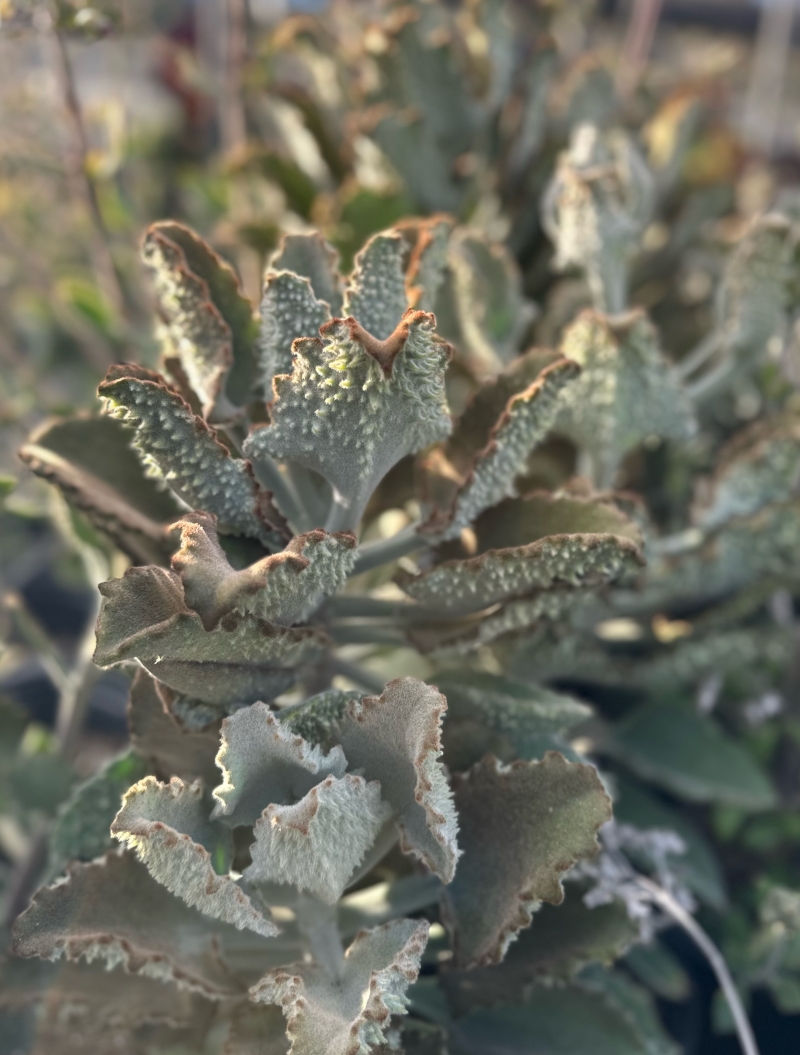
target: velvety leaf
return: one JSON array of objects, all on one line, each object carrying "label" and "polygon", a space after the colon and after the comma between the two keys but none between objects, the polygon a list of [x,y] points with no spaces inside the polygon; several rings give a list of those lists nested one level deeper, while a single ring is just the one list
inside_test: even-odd
[{"label": "velvety leaf", "polygon": [[309,790],[303,799],[292,805],[269,805],[255,823],[253,843],[250,848],[252,863],[244,872],[244,878],[256,886],[267,882],[291,884],[300,890],[308,891],[327,904],[336,904],[348,881],[372,844],[381,828],[391,815],[391,808],[381,800],[381,785],[376,781],[368,783],[361,777],[346,774],[340,778],[330,775]]},{"label": "velvety leaf", "polygon": [[525,470],[528,457],[536,445],[543,439],[554,423],[561,403],[561,393],[579,375],[580,367],[566,359],[558,359],[543,370],[537,379],[521,392],[512,396],[491,430],[486,446],[477,452],[451,507],[447,524],[442,533],[442,539],[457,538],[463,529],[471,524],[481,512],[505,498],[515,494],[515,480]]},{"label": "velvety leaf", "polygon": [[340,747],[335,747],[327,754],[281,723],[264,703],[257,703],[240,710],[223,721],[217,763],[223,774],[223,783],[213,791],[216,802],[213,817],[222,819],[230,827],[255,824],[268,805],[295,803],[329,775],[343,777],[347,763]]},{"label": "velvety leaf", "polygon": [[220,927],[183,903],[155,881],[130,853],[111,853],[91,863],[70,865],[66,879],[40,889],[14,926],[14,950],[19,956],[92,961],[100,959],[109,967],[121,966],[128,972],[168,981],[216,1000],[238,994],[239,982],[222,967],[214,939]]},{"label": "velvety leaf", "polygon": [[317,299],[308,279],[286,271],[267,273],[261,305],[262,325],[260,348],[260,378],[266,401],[271,400],[273,393],[272,383],[275,375],[292,373],[292,345],[294,340],[303,337],[316,337],[321,327],[331,316],[326,304]]},{"label": "velvety leaf", "polygon": [[203,419],[195,415],[179,394],[168,386],[160,376],[142,368],[123,364],[111,368],[98,390],[108,412],[135,431],[134,445],[141,453],[147,465],[153,467],[181,500],[191,507],[208,511],[217,516],[222,530],[259,539],[267,547],[280,545],[280,536],[284,531],[283,519],[273,505],[270,494],[257,483],[248,462],[232,457]]},{"label": "velvety leaf", "polygon": [[505,767],[490,755],[453,782],[459,820],[463,855],[454,879],[445,893],[446,921],[453,938],[456,965],[463,967],[499,963],[519,930],[527,926],[542,900],[558,906],[564,898],[561,878],[574,864],[597,851],[596,831],[611,818],[611,804],[593,766],[568,762],[556,752],[548,752],[541,762],[517,762]]},{"label": "velvety leaf", "polygon": [[678,1002],[688,999],[692,990],[692,981],[677,956],[662,943],[654,939],[650,943],[634,945],[625,955],[624,964],[631,973],[650,990],[663,999]]},{"label": "velvety leaf", "polygon": [[797,245],[797,227],[788,216],[775,211],[755,218],[728,261],[717,299],[716,325],[724,352],[742,367],[749,367],[755,359],[762,355],[772,337],[784,337],[788,321],[787,312],[792,302],[792,284],[796,277]]},{"label": "velvety leaf", "polygon": [[105,764],[100,771],[79,785],[72,793],[60,812],[50,839],[51,869],[59,872],[65,862],[72,860],[90,861],[114,848],[114,842],[110,834],[110,826],[120,808],[123,796],[130,786],[149,772],[147,761],[131,750]]},{"label": "velvety leaf", "polygon": [[460,719],[478,719],[490,728],[506,736],[520,757],[530,759],[530,750],[536,740],[543,735],[564,732],[592,716],[591,708],[571,697],[539,685],[528,685],[479,671],[459,672],[447,671],[437,677],[438,686],[448,699],[447,723]]},{"label": "velvety leaf", "polygon": [[597,467],[596,478],[604,487],[613,484],[613,474],[623,456],[649,436],[679,440],[688,438],[694,433],[695,425],[691,404],[673,375],[659,348],[655,330],[642,310],[634,310],[623,316],[610,317],[591,311],[584,311],[565,333],[561,347],[562,354],[582,366],[581,376],[563,392],[561,412],[555,426],[585,448]]},{"label": "velvety leaf", "polygon": [[229,265],[224,262],[189,228],[173,221],[150,225],[143,242],[143,259],[152,272],[162,321],[161,332],[165,360],[177,359],[206,416],[213,413],[225,386],[228,373],[235,367],[231,395],[239,402],[244,402],[252,377],[252,348],[255,332],[252,307],[244,296],[237,278]]},{"label": "velvety leaf", "polygon": [[355,1055],[368,1052],[385,1041],[384,1031],[393,1015],[406,1013],[406,990],[418,975],[421,957],[427,941],[428,922],[400,919],[370,931],[361,932],[346,952],[338,978],[332,978],[321,965],[304,963],[270,972],[250,991],[251,999],[258,1003],[275,1003],[281,1006],[287,1021],[287,1032],[291,1040],[290,1055]]},{"label": "velvety leaf", "polygon": [[98,622],[95,661],[101,668],[135,660],[176,691],[222,706],[235,703],[241,706],[258,698],[271,698],[288,688],[296,678],[291,668],[317,654],[325,641],[314,629],[292,629],[275,626],[249,615],[228,614],[212,632],[204,629],[199,615],[186,607],[180,578],[166,569],[148,567],[129,569],[121,579],[110,580],[99,587],[104,600]]},{"label": "velvety leaf", "polygon": [[453,288],[462,333],[459,343],[459,355],[473,374],[481,380],[493,375],[517,352],[521,341],[534,316],[533,306],[523,297],[521,276],[513,257],[500,243],[491,241],[485,236],[462,228],[456,231],[450,243],[449,263],[453,276]]},{"label": "velvety leaf", "polygon": [[284,1020],[279,1008],[272,1006],[260,1006],[250,1003],[240,1006],[233,1012],[228,1034],[223,1051],[223,1055],[287,1055],[289,1042],[286,1036]]},{"label": "velvety leaf", "polygon": [[395,228],[404,238],[410,247],[410,254],[405,276],[405,282],[408,306],[428,312],[435,311],[438,293],[445,279],[447,269],[449,240],[454,224],[453,218],[443,215],[436,215],[425,218],[401,221]]},{"label": "velvety leaf", "polygon": [[138,755],[147,760],[147,773],[155,771],[158,777],[167,780],[174,775],[188,782],[201,778],[208,787],[213,787],[218,777],[215,759],[219,744],[219,733],[217,724],[199,731],[186,730],[174,717],[159,694],[155,680],[141,668],[135,675],[131,689],[127,715],[131,742]]},{"label": "velvety leaf", "polygon": [[562,153],[542,203],[542,223],[556,249],[554,267],[559,270],[577,267],[586,273],[595,304],[612,315],[622,312],[626,306],[626,275],[628,258],[636,251],[639,236],[650,217],[654,189],[652,176],[630,137],[618,130],[604,134],[591,124],[580,123],[573,128],[568,150]]},{"label": "velvety leaf", "polygon": [[784,501],[794,496],[800,481],[800,423],[789,420],[759,423],[737,436],[721,451],[713,477],[697,498],[692,517],[704,530],[713,530],[735,517],[752,515],[770,503]]},{"label": "velvety leaf", "polygon": [[229,831],[208,821],[209,808],[200,783],[188,785],[175,776],[168,785],[157,782],[154,777],[148,777],[130,788],[111,827],[112,834],[127,847],[134,849],[154,879],[192,906],[239,929],[247,928],[268,938],[278,932],[273,922],[266,919],[232,878],[225,873],[229,867],[232,848]]},{"label": "velvety leaf", "polygon": [[271,408],[273,424],[253,430],[244,445],[245,453],[257,463],[262,452],[298,463],[323,475],[333,486],[343,513],[335,527],[355,529],[370,495],[382,478],[401,458],[445,437],[451,428],[444,392],[444,372],[449,347],[434,339],[434,316],[409,310],[387,340],[378,340],[354,320],[334,320],[322,327],[322,339],[305,339],[295,342],[293,372],[290,377],[281,376],[275,381],[276,399]]},{"label": "velvety leaf", "polygon": [[635,1028],[644,1044],[647,1055],[680,1055],[680,1049],[662,1027],[653,996],[648,990],[634,982],[627,974],[617,970],[604,970],[598,965],[592,964],[582,972],[580,980],[582,986],[588,990],[601,993],[609,1004],[628,1019]]},{"label": "velvety leaf", "polygon": [[492,550],[470,559],[446,561],[417,576],[402,572],[395,579],[413,599],[439,611],[461,615],[543,590],[564,587],[578,588],[599,587],[613,580],[643,561],[639,547],[629,539],[620,536],[594,533],[550,536],[522,546]]},{"label": "velvety leaf", "polygon": [[327,748],[335,742],[341,720],[349,703],[361,698],[361,692],[354,690],[329,689],[300,703],[282,708],[277,714],[278,719],[287,729],[313,744],[318,744]]},{"label": "velvety leaf", "polygon": [[754,759],[742,747],[726,736],[712,720],[699,714],[695,706],[688,700],[651,701],[637,709],[615,727],[610,748],[623,763],[639,775],[691,801],[722,802],[752,810],[768,809],[775,802],[775,793],[767,777]]},{"label": "velvety leaf", "polygon": [[456,841],[458,823],[451,792],[439,759],[441,752],[441,720],[447,706],[444,696],[435,689],[413,678],[401,678],[389,683],[380,697],[369,697],[349,703],[340,727],[339,740],[350,767],[363,774],[368,781],[380,781],[383,797],[392,807],[400,833],[400,849],[419,858],[446,884],[452,879],[459,853]]},{"label": "velvety leaf", "polygon": [[19,456],[31,470],[59,488],[71,505],[85,515],[94,528],[110,537],[122,550],[138,563],[165,562],[172,547],[165,526],[179,514],[180,506],[169,492],[160,489],[154,480],[146,476],[140,461],[130,447],[128,435],[119,422],[109,418],[74,417],[70,419],[50,421],[41,426],[20,449]]},{"label": "velvety leaf", "polygon": [[339,316],[342,312],[342,285],[338,270],[338,252],[326,242],[320,233],[316,231],[308,234],[293,234],[284,236],[277,252],[270,260],[269,269],[274,272],[283,271],[292,272],[298,276],[308,278],[315,297],[329,306],[329,316]]},{"label": "velvety leaf", "polygon": [[180,533],[181,545],[171,564],[182,580],[187,604],[199,614],[206,631],[215,628],[224,616],[232,612],[247,613],[275,624],[287,626],[304,621],[319,604],[324,596],[335,592],[342,586],[354,564],[356,540],[352,534],[328,534],[320,529],[295,537],[285,549],[239,571],[234,570],[218,541],[215,518],[211,514],[198,512],[188,514],[173,526]]},{"label": "velvety leaf", "polygon": [[404,268],[405,245],[401,234],[391,231],[374,234],[355,258],[355,269],[348,284],[343,309],[344,315],[356,318],[363,329],[378,341],[385,341],[394,334],[408,306]]},{"label": "velvety leaf", "polygon": [[510,945],[502,963],[468,970],[454,970],[441,977],[456,1016],[467,1014],[476,1006],[491,1006],[523,1001],[533,982],[540,977],[568,979],[589,963],[611,964],[639,937],[638,925],[631,920],[624,905],[617,901],[590,909],[583,904],[581,889],[570,882],[565,900],[560,906],[543,905],[536,911],[531,925]]},{"label": "velvety leaf", "polygon": [[633,1023],[600,993],[586,991],[577,984],[534,989],[523,1005],[479,1010],[454,1023],[449,1030],[450,1055],[530,1055],[532,1039],[537,1046],[533,1050],[542,1055],[650,1055],[646,1044]]}]

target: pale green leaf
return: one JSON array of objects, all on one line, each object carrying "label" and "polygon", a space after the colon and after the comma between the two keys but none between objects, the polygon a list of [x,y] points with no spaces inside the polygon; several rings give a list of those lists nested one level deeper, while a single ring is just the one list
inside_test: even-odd
[{"label": "pale green leaf", "polygon": [[405,281],[404,261],[406,250],[403,238],[399,233],[390,230],[374,235],[355,257],[355,269],[349,281],[342,310],[345,315],[355,317],[364,329],[378,341],[386,340],[395,332],[408,306]]},{"label": "pale green leaf", "polygon": [[276,935],[278,929],[253,904],[245,893],[228,874],[232,852],[230,831],[208,820],[209,808],[200,783],[188,785],[175,776],[168,785],[157,782],[154,777],[147,777],[129,789],[110,829],[114,837],[137,854],[155,880],[201,912],[241,929],[247,928],[265,937]]},{"label": "pale green leaf", "polygon": [[229,613],[251,614],[270,623],[287,626],[307,619],[326,595],[336,592],[343,584],[354,563],[356,539],[352,534],[328,534],[320,529],[295,537],[285,549],[239,571],[235,571],[218,541],[215,518],[207,513],[190,513],[175,524],[174,529],[180,532],[181,546],[172,559],[172,566],[182,579],[187,604],[199,614],[205,628],[210,631]]},{"label": "pale green leaf", "polygon": [[223,783],[214,790],[215,804],[214,815],[230,826],[255,824],[267,805],[288,804],[303,798],[309,790],[329,775],[342,777],[347,766],[341,747],[335,747],[327,754],[281,723],[264,703],[255,703],[251,707],[241,709],[223,721],[217,763],[223,774]]},{"label": "pale green leaf", "polygon": [[320,233],[315,231],[307,234],[293,234],[284,236],[278,250],[269,263],[269,270],[276,272],[281,271],[291,272],[298,276],[308,278],[315,297],[326,303],[329,309],[329,315],[337,316],[342,313],[342,285],[338,270],[338,252],[324,239]]},{"label": "pale green leaf", "polygon": [[331,977],[322,966],[312,963],[296,964],[270,972],[250,991],[251,1000],[260,1003],[275,1003],[280,1005],[287,1020],[287,1032],[291,1040],[290,1055],[366,1055],[385,1041],[385,1030],[392,1016],[406,1013],[408,987],[417,977],[428,934],[428,922],[398,919],[373,930],[361,932],[345,953],[338,978]]},{"label": "pale green leaf", "polygon": [[262,325],[260,348],[260,379],[265,399],[269,402],[273,397],[272,383],[275,375],[292,373],[292,345],[295,339],[302,337],[317,337],[320,328],[331,316],[327,306],[315,296],[308,278],[302,277],[287,271],[267,272],[261,305]]}]

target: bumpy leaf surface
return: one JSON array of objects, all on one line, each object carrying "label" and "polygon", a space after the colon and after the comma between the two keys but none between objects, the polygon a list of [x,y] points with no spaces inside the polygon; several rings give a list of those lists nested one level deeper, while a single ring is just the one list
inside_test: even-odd
[{"label": "bumpy leaf surface", "polygon": [[250,848],[252,863],[244,872],[244,878],[256,886],[263,883],[287,883],[311,893],[327,904],[336,904],[348,881],[391,813],[391,808],[381,800],[381,786],[375,781],[368,783],[361,777],[346,774],[340,778],[329,776],[309,790],[303,799],[293,805],[269,805],[255,823],[253,843]]},{"label": "bumpy leaf surface", "polygon": [[642,311],[636,309],[623,316],[608,317],[592,311],[584,311],[565,333],[561,348],[562,353],[582,366],[581,376],[564,393],[562,410],[556,425],[586,448],[598,465],[600,479],[609,486],[614,471],[625,453],[649,436],[671,439],[686,439],[692,435],[695,425],[690,402],[674,377],[658,346],[655,331]]},{"label": "bumpy leaf surface", "polygon": [[470,559],[447,561],[417,576],[402,572],[395,581],[414,599],[434,609],[459,615],[483,609],[500,602],[559,587],[581,588],[601,586],[642,562],[639,547],[629,539],[613,534],[575,534],[549,536],[523,546],[492,550]]},{"label": "bumpy leaf surface", "polygon": [[315,297],[328,305],[329,315],[338,316],[342,311],[342,284],[338,271],[338,252],[317,232],[306,234],[285,235],[278,250],[270,261],[269,267],[272,272],[287,271],[302,277],[308,278]]},{"label": "bumpy leaf surface", "polygon": [[223,925],[214,923],[173,896],[149,875],[130,853],[112,853],[88,864],[71,864],[65,879],[38,891],[28,909],[17,919],[14,929],[14,950],[18,955],[55,959],[62,956],[68,960],[104,961],[107,967],[121,966],[128,972],[172,982],[216,1000],[237,994],[241,987],[222,965],[213,939]]},{"label": "bumpy leaf surface", "polygon": [[577,862],[598,850],[596,834],[600,826],[611,818],[611,804],[593,766],[568,762],[557,752],[549,752],[541,762],[516,762],[506,768],[490,755],[454,781],[463,853],[456,875],[445,894],[446,919],[453,938],[456,964],[463,967],[501,962],[507,948],[519,930],[529,925],[540,901],[560,904],[564,896],[560,878]]},{"label": "bumpy leaf surface", "polygon": [[214,796],[217,801],[213,817],[223,819],[230,827],[255,824],[267,806],[275,804],[291,804],[301,799],[328,775],[343,777],[347,763],[340,747],[335,747],[327,754],[282,724],[264,703],[258,703],[238,711],[223,721],[217,763],[223,774],[223,783],[215,789]]},{"label": "bumpy leaf surface", "polygon": [[292,373],[292,345],[294,340],[303,337],[316,337],[322,325],[332,317],[326,305],[317,298],[308,279],[288,271],[268,272],[265,280],[264,293],[261,304],[262,324],[260,352],[260,378],[265,397],[269,401],[273,396],[272,382],[276,375]]},{"label": "bumpy leaf surface", "polygon": [[[486,445],[476,452],[453,501],[450,513],[450,521],[442,535],[445,540],[455,538],[484,510],[515,493],[514,481],[525,470],[528,457],[536,445],[543,439],[554,423],[560,406],[562,391],[571,384],[581,371],[577,364],[565,359],[558,359],[544,368],[538,378],[520,392],[511,396],[489,433]],[[485,407],[479,405],[470,416],[471,420],[459,430],[461,436],[474,429]],[[463,458],[464,447],[462,443],[460,452]]]},{"label": "bumpy leaf surface", "polygon": [[393,333],[380,341],[353,319],[333,320],[322,328],[322,339],[305,339],[295,342],[293,373],[275,380],[276,399],[271,409],[273,424],[253,430],[243,448],[256,464],[261,453],[294,461],[323,475],[334,487],[339,504],[346,510],[341,527],[356,528],[369,496],[388,470],[403,457],[443,438],[451,431],[444,390],[444,371],[449,349],[433,337],[434,316],[413,310],[406,313]]},{"label": "bumpy leaf surface", "polygon": [[449,241],[453,226],[453,219],[443,215],[435,215],[424,219],[414,219],[401,222],[394,228],[403,236],[410,248],[410,256],[406,270],[405,281],[408,305],[424,311],[435,311],[438,293],[445,279],[447,270]]},{"label": "bumpy leaf surface", "polygon": [[168,784],[161,784],[152,777],[148,777],[130,788],[111,827],[112,834],[127,847],[134,849],[154,879],[192,906],[206,914],[241,929],[247,928],[265,937],[277,934],[276,926],[264,917],[232,878],[227,875],[232,849],[229,831],[208,821],[209,807],[200,784],[188,785],[175,776]]},{"label": "bumpy leaf surface", "polygon": [[367,780],[380,781],[383,798],[390,803],[397,819],[403,851],[417,856],[446,883],[452,880],[459,852],[456,841],[458,823],[451,793],[439,758],[441,751],[440,724],[447,705],[444,696],[435,689],[413,678],[403,678],[390,682],[381,696],[350,702],[341,724],[339,740],[351,768],[362,773]]},{"label": "bumpy leaf surface", "polygon": [[270,972],[250,991],[251,999],[259,1003],[279,1003],[287,1020],[287,1032],[291,1040],[291,1055],[366,1055],[385,1040],[384,1032],[392,1015],[406,1013],[406,990],[418,975],[422,955],[427,941],[428,922],[400,919],[370,931],[361,932],[346,952],[338,979],[330,977],[320,965],[304,963]]},{"label": "bumpy leaf surface", "polygon": [[405,282],[404,259],[406,250],[403,238],[399,233],[388,231],[375,234],[357,255],[355,261],[355,268],[347,289],[343,309],[345,315],[355,317],[363,328],[378,341],[386,340],[394,334],[408,306]]},{"label": "bumpy leaf surface", "polygon": [[540,736],[563,733],[592,715],[591,708],[569,696],[541,686],[525,684],[477,671],[462,674],[446,672],[436,680],[448,699],[448,722],[457,719],[480,719],[492,729],[506,736],[521,757],[530,758],[529,752]]},{"label": "bumpy leaf surface", "polygon": [[123,577],[99,585],[104,601],[98,622],[95,662],[104,667],[136,660],[159,679],[177,691],[220,706],[246,703],[259,698],[272,698],[293,684],[296,664],[317,654],[325,640],[312,629],[292,629],[275,626],[252,616],[232,613],[224,617],[213,631],[204,630],[200,616],[186,606],[179,576],[161,567],[131,568]]},{"label": "bumpy leaf surface", "polygon": [[123,364],[111,368],[98,390],[108,412],[135,431],[134,444],[146,461],[187,505],[216,514],[222,530],[256,538],[269,547],[275,547],[284,528],[282,517],[272,504],[271,497],[255,480],[249,463],[231,456],[212,430],[160,376],[140,367]]},{"label": "bumpy leaf surface", "polygon": [[214,301],[208,282],[190,267],[182,242],[197,256],[202,253],[209,264],[214,259],[221,268],[222,264],[197,236],[179,224],[167,223],[151,226],[146,233],[142,249],[144,260],[152,272],[162,320],[161,334],[166,360],[177,359],[193,391],[197,395],[206,416],[213,412],[234,359],[232,330]]},{"label": "bumpy leaf surface", "polygon": [[694,519],[704,530],[713,530],[735,517],[752,515],[770,503],[789,499],[796,493],[800,479],[800,423],[790,420],[766,423],[760,423],[735,438],[721,453],[705,495],[699,495],[694,511]]},{"label": "bumpy leaf surface", "polygon": [[208,513],[191,513],[173,525],[180,532],[181,546],[172,559],[172,566],[182,579],[187,604],[199,614],[205,628],[210,631],[230,612],[250,613],[269,622],[286,626],[302,621],[317,607],[324,596],[335,592],[344,582],[354,563],[356,539],[353,535],[345,533],[330,535],[319,529],[294,538],[285,549],[239,571],[234,570],[218,541],[215,518]]},{"label": "bumpy leaf surface", "polygon": [[76,788],[62,808],[51,836],[51,866],[58,870],[69,860],[93,860],[115,847],[109,830],[110,826],[120,807],[123,795],[133,783],[149,773],[148,762],[133,751],[127,751],[121,756],[113,759],[95,774]]}]

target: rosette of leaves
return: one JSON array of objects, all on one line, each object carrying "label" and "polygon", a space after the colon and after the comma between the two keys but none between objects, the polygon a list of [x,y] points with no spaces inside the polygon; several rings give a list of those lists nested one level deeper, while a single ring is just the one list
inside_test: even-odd
[{"label": "rosette of leaves", "polygon": [[[642,565],[641,533],[622,500],[583,489],[517,495],[529,456],[548,434],[581,367],[558,354],[535,348],[495,375],[454,423],[447,404],[448,344],[436,336],[435,298],[448,268],[449,223],[439,219],[379,233],[358,254],[352,276],[339,276],[333,250],[316,234],[288,236],[268,268],[259,326],[229,267],[188,229],[162,223],[146,234],[144,256],[155,277],[161,316],[162,373],[123,363],[112,368],[99,388],[106,416],[50,424],[23,449],[23,457],[133,560],[126,574],[103,584],[95,660],[102,666],[138,667],[128,708],[133,761],[122,770],[109,767],[76,791],[59,829],[57,869],[72,857],[65,876],[39,892],[14,928],[17,953],[78,965],[98,958],[132,976],[175,984],[228,1033],[231,1054],[257,1043],[296,1053],[364,1055],[388,1043],[392,1017],[407,1012],[431,924],[441,944],[448,935],[459,973],[496,964],[543,904],[563,901],[561,879],[574,863],[596,852],[596,831],[611,816],[610,802],[595,769],[560,739],[591,712],[570,696],[485,675],[465,680],[440,672],[449,696],[417,679],[399,678],[371,697],[330,683],[337,675],[369,688],[376,676],[352,664],[345,649],[389,638],[402,647],[474,650],[520,630],[560,620],[576,604]],[[377,488],[398,463],[419,460],[421,516],[393,537],[372,540]],[[404,1032],[407,1051],[423,1050],[426,1031],[449,1027],[414,1009]],[[375,869],[396,847],[406,858],[385,895],[378,892]],[[373,595],[370,583],[392,578],[394,599]],[[121,773],[145,774],[121,796]],[[569,956],[575,967],[596,957],[589,937],[585,955]]]}]

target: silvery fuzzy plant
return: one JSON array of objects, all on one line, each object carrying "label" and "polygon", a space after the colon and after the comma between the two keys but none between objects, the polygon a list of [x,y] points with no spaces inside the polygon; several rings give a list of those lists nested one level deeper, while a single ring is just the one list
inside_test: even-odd
[{"label": "silvery fuzzy plant", "polygon": [[[561,878],[597,850],[596,832],[611,816],[610,800],[594,768],[560,737],[591,715],[588,706],[543,686],[515,683],[459,656],[481,657],[487,644],[535,625],[562,621],[593,593],[642,566],[642,535],[629,500],[578,482],[560,491],[517,495],[515,482],[581,382],[581,366],[562,354],[535,347],[501,365],[509,350],[497,349],[493,379],[478,387],[474,368],[437,335],[435,309],[451,310],[452,222],[438,216],[377,234],[361,251],[348,280],[338,275],[335,252],[316,234],[287,236],[267,271],[259,325],[230,268],[185,226],[161,222],[147,232],[143,246],[158,300],[161,373],[122,362],[99,385],[105,415],[48,423],[21,451],[26,464],[59,487],[71,505],[133,562],[124,576],[102,584],[95,663],[136,667],[129,707],[131,749],[73,794],[53,836],[50,867],[55,882],[41,889],[13,928],[15,952],[67,965],[51,984],[42,1036],[81,1006],[92,1037],[110,1029],[135,1051],[149,1028],[156,1045],[225,1043],[228,1055],[256,1051],[317,1055],[364,1055],[371,1051],[491,1051],[498,1024],[469,1017],[474,1004],[495,1003],[497,986],[523,1007],[501,1019],[515,1045],[557,1021],[584,1016],[591,1031],[603,1024],[621,1052],[666,1043],[645,1001],[638,1023],[630,1021],[616,986],[592,975],[538,1004],[541,1027],[530,1025],[530,985],[539,974],[566,978],[589,960],[607,960],[634,938],[620,904],[589,911],[576,893],[563,920],[570,940],[558,938]],[[401,531],[377,538],[375,526],[398,517],[388,474],[416,458],[420,484]],[[442,658],[431,684],[402,675],[386,684],[373,673],[382,653],[406,663],[410,646]],[[460,324],[478,332],[485,321],[477,269],[474,301],[461,304]],[[447,367],[453,357],[457,400],[467,383],[475,392],[455,422],[449,413]],[[95,961],[117,972],[102,979],[102,1007]],[[516,948],[507,977],[491,973]],[[491,258],[514,272],[497,246]],[[533,944],[516,941],[532,924]],[[401,1037],[395,1024],[410,1009]]]}]

